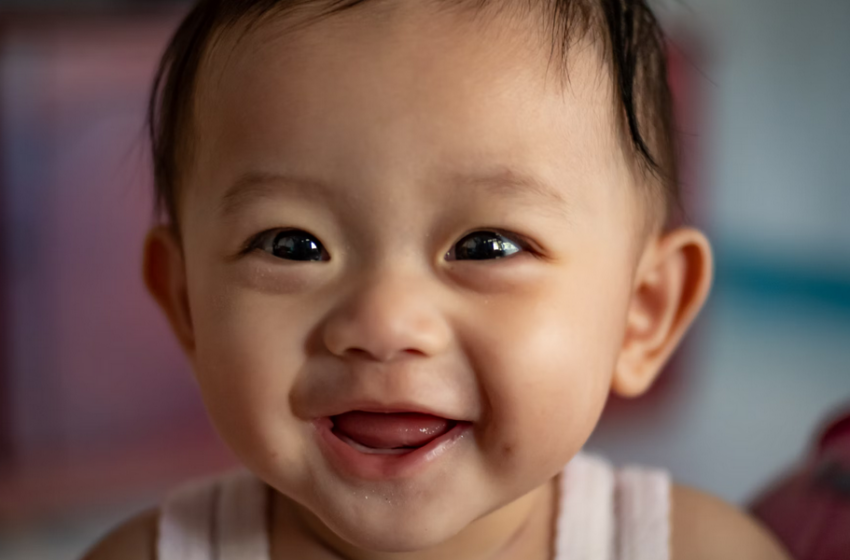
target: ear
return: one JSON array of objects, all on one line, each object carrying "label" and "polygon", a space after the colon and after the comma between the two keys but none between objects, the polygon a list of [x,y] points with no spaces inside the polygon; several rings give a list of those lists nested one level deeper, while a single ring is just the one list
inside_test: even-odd
[{"label": "ear", "polygon": [[690,228],[679,228],[652,239],[647,245],[637,268],[633,292],[629,307],[624,341],[612,380],[611,391],[622,397],[635,397],[644,393],[651,385],[691,324],[707,298],[713,274],[713,260],[709,242],[700,231]]},{"label": "ear", "polygon": [[194,352],[194,337],[188,295],[185,265],[181,245],[171,227],[161,226],[153,229],[149,232],[144,243],[143,272],[146,287],[167,317],[175,334],[187,355],[191,358]]}]

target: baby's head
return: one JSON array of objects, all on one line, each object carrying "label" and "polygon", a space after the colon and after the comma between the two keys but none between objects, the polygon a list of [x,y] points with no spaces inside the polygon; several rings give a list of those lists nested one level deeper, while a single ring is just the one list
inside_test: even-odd
[{"label": "baby's head", "polygon": [[169,319],[193,366],[205,403],[220,435],[248,467],[294,502],[317,529],[354,546],[383,551],[417,550],[444,542],[486,516],[529,506],[525,498],[559,472],[590,436],[610,392],[635,397],[648,388],[703,303],[710,283],[711,258],[707,240],[696,230],[669,226],[677,201],[674,138],[662,40],[654,19],[642,2],[629,0],[321,1],[202,1],[181,27],[164,59],[151,116],[158,195],[167,223],[151,232],[146,243],[145,280]]}]

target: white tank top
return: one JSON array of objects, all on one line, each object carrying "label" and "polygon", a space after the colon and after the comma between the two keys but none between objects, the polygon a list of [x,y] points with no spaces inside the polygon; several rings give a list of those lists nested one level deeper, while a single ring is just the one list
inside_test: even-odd
[{"label": "white tank top", "polygon": [[[616,469],[603,458],[582,452],[576,455],[565,467],[559,480],[560,495],[554,547],[556,560],[670,560],[670,477],[666,471],[632,466]],[[269,560],[269,540],[267,532],[267,513],[268,487],[248,471],[241,471],[225,476],[186,485],[167,497],[161,506],[157,547],[157,560]]]}]

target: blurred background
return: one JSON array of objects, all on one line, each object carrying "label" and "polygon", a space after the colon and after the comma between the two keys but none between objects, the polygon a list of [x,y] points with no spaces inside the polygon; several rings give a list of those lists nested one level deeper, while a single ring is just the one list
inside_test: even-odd
[{"label": "blurred background", "polygon": [[[234,461],[210,430],[188,369],[162,317],[144,292],[140,276],[140,247],[151,218],[151,178],[142,120],[155,63],[187,3],[114,0],[1,0],[0,5],[0,473],[0,560],[75,558],[116,522],[156,502],[166,489],[188,478],[230,467]],[[650,395],[635,402],[613,401],[586,448],[603,452],[616,461],[666,466],[678,478],[745,507],[772,481],[799,463],[825,420],[850,403],[850,2],[845,0],[686,0],[655,4],[671,36],[672,75],[686,160],[683,181],[691,221],[706,229],[716,246],[717,276],[712,298],[682,349]]]}]

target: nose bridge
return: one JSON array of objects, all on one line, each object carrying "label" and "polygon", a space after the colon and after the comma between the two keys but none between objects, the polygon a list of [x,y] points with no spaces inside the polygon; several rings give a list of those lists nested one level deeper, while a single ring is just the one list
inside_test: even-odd
[{"label": "nose bridge", "polygon": [[328,316],[323,328],[323,338],[325,345],[333,354],[348,358],[357,357],[377,361],[390,361],[406,356],[433,356],[444,350],[450,339],[450,329],[437,301],[435,291],[426,275],[409,266],[384,264],[365,272],[350,284],[344,297]]}]

